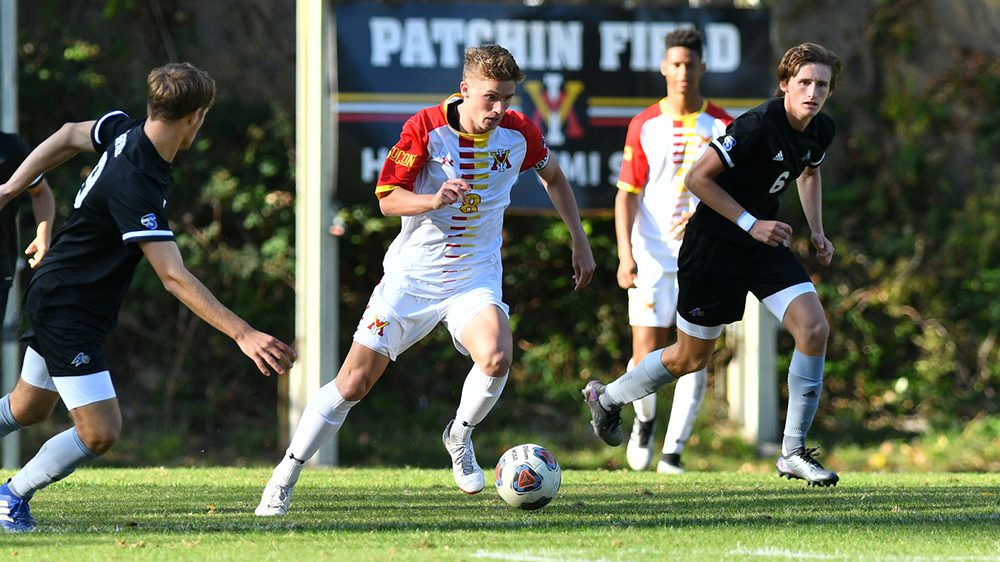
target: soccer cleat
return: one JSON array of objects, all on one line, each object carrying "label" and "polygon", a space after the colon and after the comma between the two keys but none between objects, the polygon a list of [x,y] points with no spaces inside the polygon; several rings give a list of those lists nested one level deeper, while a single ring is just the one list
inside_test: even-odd
[{"label": "soccer cleat", "polygon": [[254,512],[256,516],[283,516],[287,513],[290,503],[293,486],[289,485],[280,485],[269,480],[264,489],[260,503]]},{"label": "soccer cleat", "polygon": [[657,473],[662,474],[681,474],[685,473],[685,469],[681,466],[680,455],[679,453],[663,453],[657,465]]},{"label": "soccer cleat", "polygon": [[464,442],[452,439],[450,435],[454,420],[450,420],[442,434],[442,441],[451,458],[454,479],[459,488],[463,493],[471,495],[481,492],[485,486],[485,477],[483,471],[477,462],[471,438],[467,438]]},{"label": "soccer cleat", "polygon": [[634,420],[632,432],[627,447],[626,455],[628,464],[633,470],[640,471],[645,470],[649,468],[654,456],[653,442],[654,434],[653,432],[655,420],[642,421],[637,417]]},{"label": "soccer cleat", "polygon": [[776,464],[777,472],[780,477],[786,477],[790,479],[801,479],[806,480],[809,486],[835,486],[840,479],[835,472],[825,469],[813,456],[819,447],[814,448],[801,448],[779,457]]},{"label": "soccer cleat", "polygon": [[608,411],[600,404],[599,397],[604,394],[606,388],[604,384],[591,380],[582,391],[581,391],[592,415],[591,425],[595,434],[610,446],[618,446],[623,442],[624,436],[621,426],[620,407]]},{"label": "soccer cleat", "polygon": [[33,530],[37,523],[31,514],[28,500],[24,499],[13,494],[8,487],[9,480],[0,487],[0,523],[6,532],[15,533],[27,532]]}]

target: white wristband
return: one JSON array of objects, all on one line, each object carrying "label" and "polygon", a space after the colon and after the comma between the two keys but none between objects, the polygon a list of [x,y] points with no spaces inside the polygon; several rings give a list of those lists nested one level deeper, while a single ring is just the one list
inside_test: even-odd
[{"label": "white wristband", "polygon": [[748,233],[757,221],[757,218],[752,215],[748,212],[744,211],[739,217],[736,222],[739,227]]}]

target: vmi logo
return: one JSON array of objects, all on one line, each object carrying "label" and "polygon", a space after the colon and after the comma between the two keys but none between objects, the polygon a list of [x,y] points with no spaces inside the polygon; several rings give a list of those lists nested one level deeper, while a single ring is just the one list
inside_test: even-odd
[{"label": "vmi logo", "polygon": [[495,151],[490,153],[493,159],[493,163],[491,170],[495,171],[499,170],[502,171],[510,169],[511,167],[509,160],[510,149],[498,149]]},{"label": "vmi logo", "polygon": [[377,316],[375,316],[374,321],[366,327],[373,333],[371,334],[381,337],[384,335],[384,328],[388,326],[390,322],[382,320]]},{"label": "vmi logo", "polygon": [[[536,120],[539,116],[545,127],[545,136],[549,144],[555,146],[560,146],[565,143],[566,138],[580,138],[584,136],[584,131],[573,109],[573,105],[584,89],[583,82],[578,80],[567,81],[563,89],[563,75],[556,73],[548,73],[543,76],[543,80],[545,88],[543,93],[542,83],[536,80],[525,82],[524,89],[530,97],[536,108]],[[564,135],[563,128],[564,122],[566,130]]]},{"label": "vmi logo", "polygon": [[404,151],[393,145],[388,154],[388,159],[400,165],[408,168],[412,167],[417,156]]}]

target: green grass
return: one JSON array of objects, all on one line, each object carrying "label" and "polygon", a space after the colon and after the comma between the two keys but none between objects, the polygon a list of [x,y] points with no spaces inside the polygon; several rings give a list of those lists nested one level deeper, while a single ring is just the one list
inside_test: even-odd
[{"label": "green grass", "polygon": [[565,470],[561,494],[549,507],[534,513],[511,509],[489,488],[482,494],[466,497],[454,488],[449,471],[420,469],[307,469],[295,491],[291,514],[283,518],[255,518],[252,513],[269,470],[264,468],[126,469],[88,468],[38,493],[31,503],[40,527],[31,534],[3,536],[0,557],[22,560],[357,560],[581,561],[724,560],[1000,560],[1000,474],[845,474],[838,488],[814,489],[767,474],[738,472],[692,473],[679,477],[663,477],[649,472]]}]

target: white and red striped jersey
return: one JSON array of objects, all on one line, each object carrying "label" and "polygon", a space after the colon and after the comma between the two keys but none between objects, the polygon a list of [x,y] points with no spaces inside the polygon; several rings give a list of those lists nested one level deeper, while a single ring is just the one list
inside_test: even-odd
[{"label": "white and red striped jersey", "polygon": [[684,186],[684,178],[694,163],[714,139],[723,135],[732,118],[722,109],[706,100],[698,112],[685,115],[672,115],[665,98],[640,113],[631,120],[627,133],[621,169],[617,185],[618,189],[641,195],[631,237],[633,252],[636,256],[648,256],[660,264],[665,272],[677,271],[677,256],[682,240],[673,238],[671,231],[684,214],[693,213],[699,200]]},{"label": "white and red striped jersey", "polygon": [[385,277],[407,292],[419,296],[437,297],[459,291],[488,275],[500,284],[503,213],[510,203],[510,191],[520,173],[531,168],[542,169],[549,163],[549,150],[539,129],[520,112],[508,110],[495,130],[482,134],[463,133],[448,125],[448,109],[462,102],[461,94],[454,94],[437,106],[422,110],[405,122],[399,141],[390,149],[376,186],[376,196],[381,197],[396,189],[406,189],[419,194],[435,194],[447,179],[464,178],[472,188],[462,199],[451,205],[419,215],[402,217],[401,231],[388,249],[383,262]]}]

